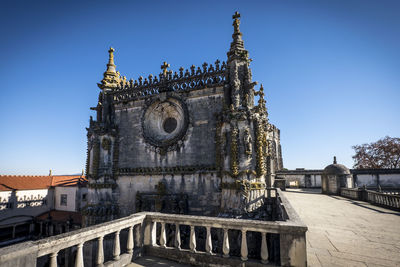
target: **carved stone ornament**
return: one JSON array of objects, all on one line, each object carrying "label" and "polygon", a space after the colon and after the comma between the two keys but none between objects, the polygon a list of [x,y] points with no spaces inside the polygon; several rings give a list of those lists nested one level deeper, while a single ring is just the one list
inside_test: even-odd
[{"label": "carved stone ornament", "polygon": [[109,150],[111,145],[111,142],[109,138],[103,138],[101,145],[104,150]]},{"label": "carved stone ornament", "polygon": [[245,149],[245,153],[249,158],[252,154],[252,140],[249,129],[245,129],[245,130],[244,134],[243,139]]},{"label": "carved stone ornament", "polygon": [[186,134],[189,122],[189,117],[187,107],[183,101],[174,97],[168,97],[164,100],[156,99],[149,104],[142,117],[142,124],[143,136],[146,142],[156,148],[156,151],[171,151],[183,144],[182,140],[185,135]]}]

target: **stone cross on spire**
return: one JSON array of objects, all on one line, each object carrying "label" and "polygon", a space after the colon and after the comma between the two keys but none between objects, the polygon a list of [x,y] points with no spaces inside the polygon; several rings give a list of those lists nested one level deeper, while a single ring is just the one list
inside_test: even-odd
[{"label": "stone cross on spire", "polygon": [[248,59],[248,53],[244,48],[244,44],[242,38],[242,33],[241,33],[239,28],[240,22],[240,13],[236,11],[232,17],[233,21],[234,32],[232,35],[233,40],[232,40],[229,52],[227,53],[228,57],[228,61],[230,61],[234,59],[239,59],[247,61]]},{"label": "stone cross on spire", "polygon": [[162,66],[161,64],[161,68],[163,71],[163,75],[166,76],[167,74],[167,68],[171,67],[169,66],[171,65],[166,62],[163,62]]},{"label": "stone cross on spire", "polygon": [[234,27],[234,33],[239,33],[240,31],[239,27],[240,23],[239,17],[240,19],[240,13],[236,11],[234,15],[233,14],[232,19],[234,19],[233,25]]}]

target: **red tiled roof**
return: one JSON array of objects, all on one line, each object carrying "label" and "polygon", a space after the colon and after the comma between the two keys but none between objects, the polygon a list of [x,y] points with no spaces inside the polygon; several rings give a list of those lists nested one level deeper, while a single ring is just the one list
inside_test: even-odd
[{"label": "red tiled roof", "polygon": [[0,175],[0,191],[9,191],[14,189],[19,190],[45,189],[46,189],[52,186],[71,186],[84,185],[87,183],[87,179],[83,176],[79,175],[53,176],[35,176],[13,175]]},{"label": "red tiled roof", "polygon": [[75,175],[69,175],[65,176],[51,176],[53,177],[51,186],[69,186],[86,185],[87,181],[87,180],[85,176]]},{"label": "red tiled roof", "polygon": [[73,223],[77,224],[81,224],[82,222],[82,215],[78,212],[65,211],[51,210],[50,212],[46,212],[36,217],[36,218],[40,220],[44,220],[48,219],[49,213],[53,222],[66,222],[72,217]]}]

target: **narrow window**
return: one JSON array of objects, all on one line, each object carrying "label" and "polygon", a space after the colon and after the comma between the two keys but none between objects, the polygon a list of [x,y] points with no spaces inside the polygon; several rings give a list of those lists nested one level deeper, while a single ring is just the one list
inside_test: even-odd
[{"label": "narrow window", "polygon": [[67,206],[67,194],[61,194],[60,199],[60,205],[63,206]]}]

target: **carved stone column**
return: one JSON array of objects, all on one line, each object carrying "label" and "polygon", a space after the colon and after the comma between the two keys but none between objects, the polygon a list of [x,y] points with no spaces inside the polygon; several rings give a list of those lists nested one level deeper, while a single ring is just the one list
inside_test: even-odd
[{"label": "carved stone column", "polygon": [[223,246],[223,257],[227,258],[229,257],[229,253],[230,247],[229,249],[229,244],[228,229],[224,229]]},{"label": "carved stone column", "polygon": [[83,258],[83,247],[84,243],[81,243],[77,245],[77,250],[75,263],[75,267],[84,267]]},{"label": "carved stone column", "polygon": [[152,246],[156,246],[156,230],[157,222],[152,222],[150,228],[151,244]]},{"label": "carved stone column", "polygon": [[180,232],[180,228],[179,224],[175,224],[175,247],[179,250],[181,250],[181,241]]},{"label": "carved stone column", "polygon": [[207,232],[206,241],[206,245],[205,243],[206,247],[204,248],[206,248],[206,252],[211,255],[212,253],[212,246],[211,231],[211,227],[206,227]]},{"label": "carved stone column", "polygon": [[131,254],[133,253],[134,243],[133,230],[133,226],[129,227],[129,228],[127,244],[127,251],[130,255]]},{"label": "carved stone column", "polygon": [[113,256],[115,261],[119,260],[120,258],[120,231],[119,229],[116,233],[115,231],[114,245]]},{"label": "carved stone column", "polygon": [[241,258],[243,261],[247,261],[248,260],[247,255],[248,257],[248,249],[247,245],[246,230],[242,230],[241,247]]},{"label": "carved stone column", "polygon": [[269,255],[268,252],[268,248],[266,238],[266,233],[264,232],[260,234],[262,234],[261,252],[261,262],[264,264],[268,263],[268,259]]},{"label": "carved stone column", "polygon": [[193,252],[197,251],[196,250],[196,242],[195,231],[194,226],[190,226],[190,250]]},{"label": "carved stone column", "polygon": [[97,266],[102,266],[104,261],[104,255],[103,242],[104,236],[100,236],[98,239],[98,246],[97,257],[96,262]]},{"label": "carved stone column", "polygon": [[166,237],[165,224],[163,221],[161,224],[161,229],[160,242],[160,246],[163,248],[167,247],[166,246]]},{"label": "carved stone column", "polygon": [[57,260],[58,250],[57,252],[51,253],[50,256],[50,267],[57,267]]}]

